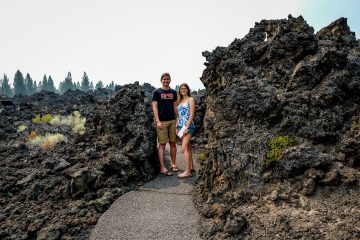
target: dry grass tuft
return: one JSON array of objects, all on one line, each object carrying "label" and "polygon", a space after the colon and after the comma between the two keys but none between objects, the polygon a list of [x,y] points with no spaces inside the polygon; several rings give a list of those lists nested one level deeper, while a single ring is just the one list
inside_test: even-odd
[{"label": "dry grass tuft", "polygon": [[50,124],[56,126],[62,125],[61,124],[61,116],[60,115],[56,115],[51,119]]},{"label": "dry grass tuft", "polygon": [[33,130],[34,131],[30,131],[32,132],[28,135],[27,140],[30,141],[39,135]]},{"label": "dry grass tuft", "polygon": [[20,133],[24,131],[27,127],[26,125],[20,125],[19,127],[18,125],[17,133]]},{"label": "dry grass tuft", "polygon": [[66,142],[67,140],[65,136],[61,134],[57,133],[51,133],[53,134],[47,133],[45,137],[43,136],[37,136],[30,140],[29,139],[30,143],[31,143],[35,145],[40,145],[41,147],[44,151],[48,151],[53,148],[59,143],[62,142]]}]

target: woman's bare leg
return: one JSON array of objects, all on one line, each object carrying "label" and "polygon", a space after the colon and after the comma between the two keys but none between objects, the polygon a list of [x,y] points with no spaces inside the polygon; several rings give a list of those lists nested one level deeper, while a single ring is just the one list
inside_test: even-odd
[{"label": "woman's bare leg", "polygon": [[191,164],[189,148],[190,140],[191,139],[190,134],[187,134],[187,135],[183,137],[182,142],[182,150],[184,155],[185,163],[185,171],[177,176],[182,177],[187,176],[191,174]]},{"label": "woman's bare leg", "polygon": [[190,161],[190,165],[191,167],[190,166],[191,171],[194,170],[193,158],[192,153],[191,140],[189,143],[189,149]]}]

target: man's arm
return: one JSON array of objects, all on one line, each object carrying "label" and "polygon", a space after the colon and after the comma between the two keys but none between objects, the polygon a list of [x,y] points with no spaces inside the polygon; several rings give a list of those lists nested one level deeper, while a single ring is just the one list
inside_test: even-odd
[{"label": "man's arm", "polygon": [[178,133],[177,126],[178,126],[178,122],[179,118],[178,120],[178,114],[177,101],[175,101],[174,103],[173,101],[173,106],[175,114],[176,120],[176,127],[175,125],[176,129],[176,135]]},{"label": "man's arm", "polygon": [[173,102],[173,106],[175,114],[176,120],[178,120],[178,107],[177,109],[178,103],[178,99],[176,91],[173,92],[175,92]]},{"label": "man's arm", "polygon": [[177,101],[175,101],[174,103],[173,101],[173,106],[175,114],[176,119],[178,119],[178,111],[177,104],[178,106]]},{"label": "man's arm", "polygon": [[161,122],[159,118],[158,107],[158,102],[156,101],[152,101],[152,106],[153,112],[155,119],[157,127],[161,129],[162,127]]}]

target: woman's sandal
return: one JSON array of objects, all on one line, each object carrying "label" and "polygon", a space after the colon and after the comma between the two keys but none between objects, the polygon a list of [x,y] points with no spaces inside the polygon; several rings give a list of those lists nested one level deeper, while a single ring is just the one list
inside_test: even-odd
[{"label": "woman's sandal", "polygon": [[187,175],[186,175],[183,173],[180,174],[179,173],[177,177],[183,179],[183,178],[187,178],[192,177],[192,174],[191,173]]}]

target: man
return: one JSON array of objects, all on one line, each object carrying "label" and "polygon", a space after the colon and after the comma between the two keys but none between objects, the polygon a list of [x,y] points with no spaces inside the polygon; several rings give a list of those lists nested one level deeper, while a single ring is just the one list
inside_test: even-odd
[{"label": "man", "polygon": [[[153,111],[155,118],[157,126],[157,133],[159,145],[158,151],[158,155],[160,163],[160,173],[167,176],[171,176],[174,174],[171,172],[176,172],[179,170],[176,166],[176,129],[177,107],[176,103],[177,99],[177,95],[176,91],[170,88],[171,78],[169,73],[164,73],[161,77],[161,81],[162,87],[154,91],[153,95],[152,104]],[[164,159],[165,147],[168,141],[170,145],[171,169],[173,171],[168,171],[164,163]]]}]

